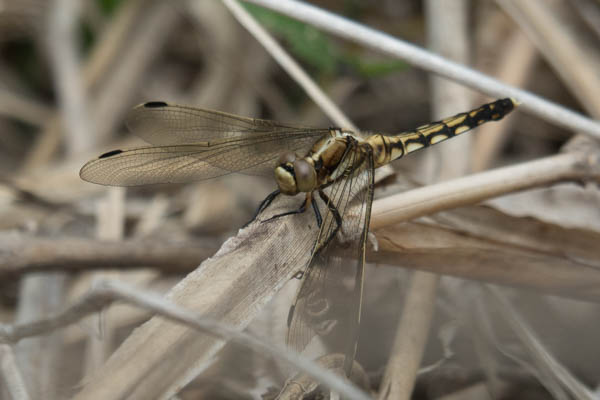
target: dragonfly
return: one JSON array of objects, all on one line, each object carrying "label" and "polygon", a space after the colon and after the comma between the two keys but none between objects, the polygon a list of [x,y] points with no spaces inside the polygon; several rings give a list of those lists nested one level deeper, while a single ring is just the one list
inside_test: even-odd
[{"label": "dragonfly", "polygon": [[294,276],[302,280],[288,317],[287,345],[301,352],[315,336],[325,337],[335,331],[342,333],[341,352],[345,354],[344,371],[349,375],[356,355],[363,294],[365,257],[374,187],[374,173],[375,169],[416,151],[455,137],[489,121],[499,121],[519,104],[514,99],[504,98],[442,120],[395,134],[373,133],[359,133],[339,128],[315,128],[244,117],[217,111],[159,102],[149,102],[134,107],[126,119],[128,128],[152,146],[110,151],[85,164],[80,171],[80,177],[85,181],[108,186],[131,186],[165,183],[179,183],[204,180],[236,172],[245,174],[274,176],[278,188],[266,197],[258,208],[252,220],[258,219],[278,196],[304,194],[304,199],[298,208],[271,217],[263,221],[301,213],[312,207],[319,230],[312,249],[310,261]]}]

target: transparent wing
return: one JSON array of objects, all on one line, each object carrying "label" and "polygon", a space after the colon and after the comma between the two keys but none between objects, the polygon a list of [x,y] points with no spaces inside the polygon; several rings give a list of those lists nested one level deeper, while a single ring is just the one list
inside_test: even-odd
[{"label": "transparent wing", "polygon": [[168,145],[191,144],[215,140],[230,139],[281,132],[305,132],[314,130],[308,127],[283,124],[274,121],[244,117],[213,110],[209,110],[185,106],[168,104],[163,102],[149,102],[134,107],[127,116],[126,123],[131,131],[149,143],[158,146]]},{"label": "transparent wing", "polygon": [[289,316],[288,345],[301,352],[315,335],[341,335],[336,342],[341,344],[339,351],[346,354],[345,369],[348,374],[356,353],[362,296],[365,252],[373,193],[373,161],[370,149],[363,151],[357,146],[355,151],[350,151],[342,162],[346,167],[345,176],[337,181],[328,188],[329,206],[335,206],[342,219],[342,226],[338,234],[336,218],[330,207],[325,215],[321,229],[313,251],[313,256],[303,276],[303,282]]},{"label": "transparent wing", "polygon": [[85,164],[80,171],[80,177],[84,180],[102,185],[127,186],[162,183],[176,183],[203,180],[235,172],[263,175],[272,174],[277,158],[285,151],[303,152],[312,145],[315,139],[326,131],[305,131],[303,132],[280,132],[235,139],[184,145],[150,147],[127,150],[115,150]]},{"label": "transparent wing", "polygon": [[266,120],[253,119],[207,110],[156,103],[147,103],[134,108],[127,123],[134,132],[157,147],[150,147],[127,150],[117,150],[106,153],[84,165],[80,172],[81,179],[102,185],[129,186],[160,183],[173,183],[207,179],[235,172],[258,175],[271,175],[277,158],[284,152],[289,151],[305,154],[317,138],[327,133],[327,129],[314,129],[289,126]]}]

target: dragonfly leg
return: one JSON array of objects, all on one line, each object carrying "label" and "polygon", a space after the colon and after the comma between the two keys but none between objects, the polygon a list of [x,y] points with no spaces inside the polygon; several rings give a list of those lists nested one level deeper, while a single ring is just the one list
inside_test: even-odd
[{"label": "dragonfly leg", "polygon": [[329,243],[337,233],[342,225],[342,219],[337,208],[335,206],[331,201],[329,197],[325,194],[323,190],[319,190],[319,194],[321,198],[326,204],[329,210],[332,214],[335,220],[336,224],[335,228],[329,236],[323,243],[320,247],[323,247]]},{"label": "dragonfly leg", "polygon": [[321,228],[322,222],[322,217],[317,204],[316,205],[316,201],[312,201],[311,204],[314,211],[317,222],[318,229],[319,228]]},{"label": "dragonfly leg", "polygon": [[[272,217],[262,222],[265,222],[278,218],[289,215],[300,214],[305,212],[309,204],[315,202],[312,202],[312,193],[307,193],[304,201],[301,205],[297,210],[290,211],[272,216]],[[319,221],[319,219],[316,220]]]},{"label": "dragonfly leg", "polygon": [[265,210],[280,193],[280,189],[278,189],[268,195],[261,203],[255,212],[253,216],[243,227],[244,228],[246,227],[255,220],[258,216],[260,214]]}]

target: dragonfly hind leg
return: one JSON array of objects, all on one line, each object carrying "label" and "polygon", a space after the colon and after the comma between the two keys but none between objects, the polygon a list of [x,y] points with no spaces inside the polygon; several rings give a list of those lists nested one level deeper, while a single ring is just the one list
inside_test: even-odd
[{"label": "dragonfly hind leg", "polygon": [[318,227],[320,228],[322,223],[322,218],[318,207],[312,198],[312,193],[307,193],[304,201],[301,205],[297,210],[290,211],[272,216],[272,217],[262,222],[266,222],[278,218],[289,215],[300,214],[305,212],[309,204],[311,205],[314,211],[317,222]]}]

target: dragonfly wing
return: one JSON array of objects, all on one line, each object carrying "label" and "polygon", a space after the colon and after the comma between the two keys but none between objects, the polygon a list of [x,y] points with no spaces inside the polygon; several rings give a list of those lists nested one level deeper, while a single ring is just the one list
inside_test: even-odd
[{"label": "dragonfly wing", "polygon": [[337,234],[337,223],[333,213],[329,208],[324,218],[311,260],[303,276],[304,281],[290,312],[287,344],[301,352],[315,335],[342,334],[336,343],[343,343],[339,351],[346,353],[345,370],[349,373],[355,356],[358,337],[363,287],[365,252],[373,193],[373,158],[369,148],[364,152],[350,151],[341,163],[351,168],[347,170],[347,175],[330,186],[327,191],[330,202],[338,211],[342,219],[342,227]]},{"label": "dragonfly wing", "polygon": [[316,136],[324,132],[305,131],[301,132],[296,131],[291,134],[287,132],[273,132],[266,134],[255,134],[235,139],[225,139],[208,142],[198,142],[194,144],[148,147],[129,150],[117,150],[106,153],[84,165],[80,172],[81,179],[98,184],[117,186],[130,186],[163,183],[176,183],[203,180],[235,172],[251,174],[271,174],[277,159],[283,151],[301,151],[312,145]]},{"label": "dragonfly wing", "polygon": [[314,130],[307,127],[282,124],[274,121],[244,117],[217,111],[164,103],[165,102],[151,102],[138,105],[131,110],[127,116],[126,123],[130,130],[150,144],[158,146],[168,145],[191,144],[215,140],[219,140],[286,132],[290,134]]}]

